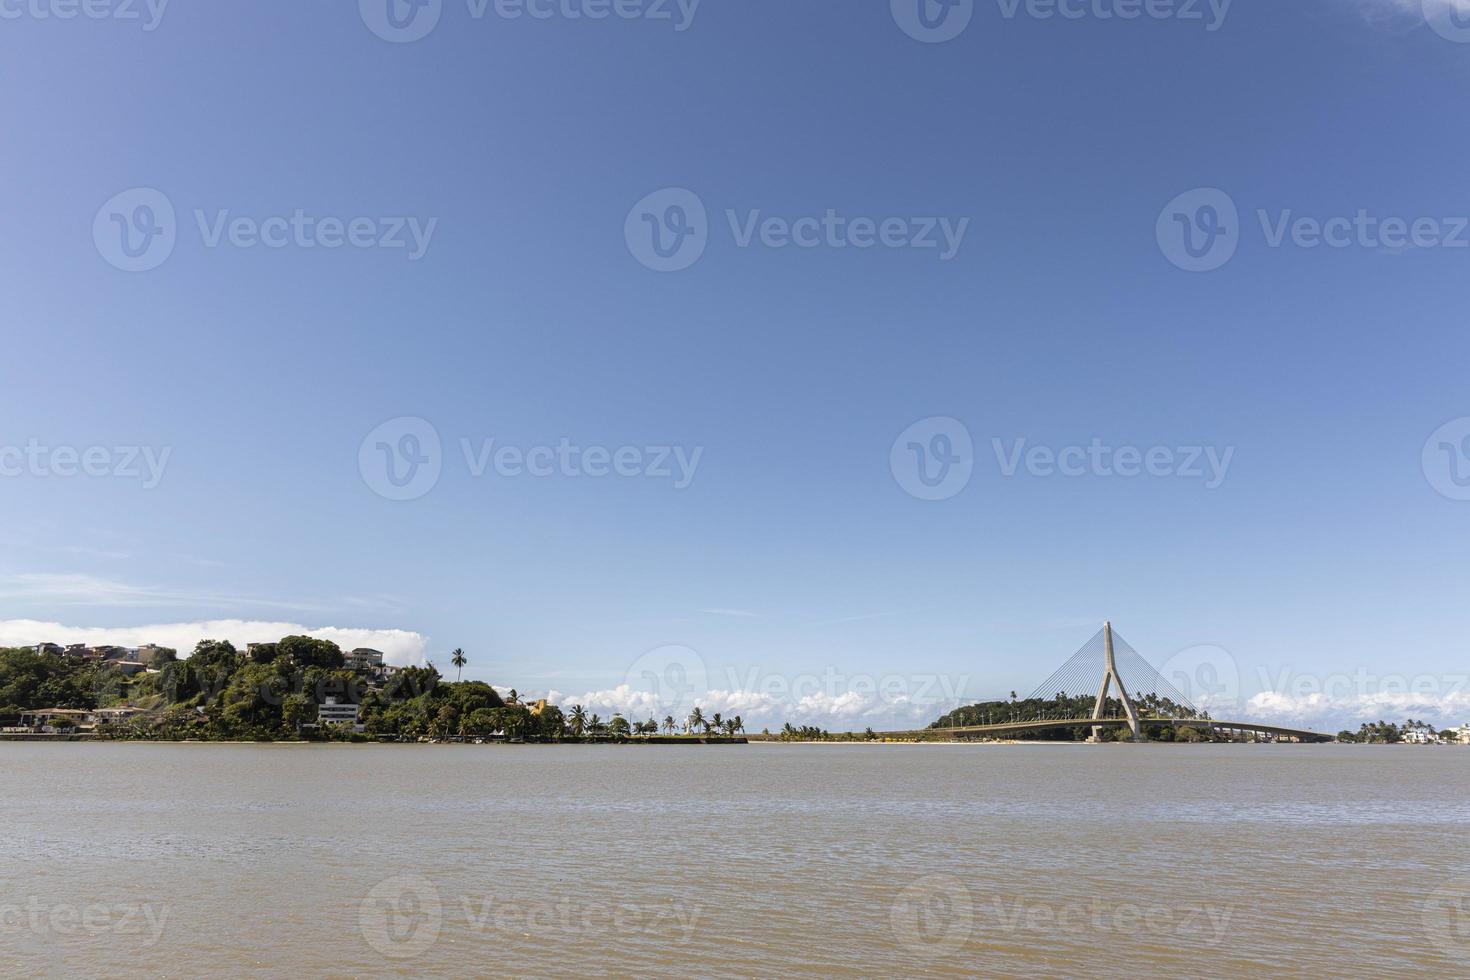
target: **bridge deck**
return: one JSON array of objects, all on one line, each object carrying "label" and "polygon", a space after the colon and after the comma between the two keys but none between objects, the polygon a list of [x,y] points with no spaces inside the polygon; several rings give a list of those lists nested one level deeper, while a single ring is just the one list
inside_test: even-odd
[{"label": "bridge deck", "polygon": [[[907,732],[879,733],[887,737],[911,737],[923,735],[986,735],[1073,728],[1107,728],[1128,727],[1127,718],[1094,719],[1081,718],[1032,720],[979,726],[931,729]],[[1144,717],[1139,720],[1144,725],[1203,728],[1218,730],[1245,731],[1298,739],[1305,742],[1324,742],[1333,740],[1333,736],[1322,733],[1254,722],[1242,722],[1223,720],[1183,719],[1155,717]]]}]

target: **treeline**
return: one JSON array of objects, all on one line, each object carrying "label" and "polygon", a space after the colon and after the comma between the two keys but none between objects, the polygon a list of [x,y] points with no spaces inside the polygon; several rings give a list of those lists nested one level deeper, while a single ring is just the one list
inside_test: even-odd
[{"label": "treeline", "polygon": [[1357,732],[1345,730],[1338,733],[1337,740],[1341,742],[1371,744],[1397,744],[1405,741],[1409,732],[1430,733],[1447,742],[1456,742],[1459,736],[1457,731],[1449,729],[1437,730],[1431,725],[1425,722],[1409,719],[1401,726],[1380,720],[1372,723],[1363,723]]},{"label": "treeline", "polygon": [[[113,663],[89,663],[23,649],[0,650],[0,715],[13,716],[32,709],[134,706],[145,713],[123,724],[99,726],[99,734],[120,738],[270,739],[308,737],[343,739],[389,736],[404,738],[478,737],[498,733],[521,738],[560,737],[566,727],[560,710],[549,705],[538,713],[525,705],[508,702],[484,682],[446,682],[434,666],[404,668],[380,685],[367,675],[345,668],[343,653],[333,642],[295,635],[273,644],[255,644],[247,655],[227,641],[202,640],[188,659],[163,662],[157,672],[126,675]],[[366,732],[356,736],[348,726],[317,725],[318,705],[330,698],[359,706],[359,720]]]},{"label": "treeline", "polygon": [[49,707],[88,709],[105,706],[98,701],[100,693],[117,687],[123,677],[116,664],[82,662],[47,654],[40,654],[28,648],[0,649],[0,715],[13,716],[24,710]]},{"label": "treeline", "polygon": [[[1040,699],[1034,698],[1020,699],[1012,692],[1009,700],[991,700],[959,708],[942,716],[930,725],[930,729],[965,728],[1053,720],[1089,718],[1093,715],[1096,694],[1069,695],[1063,692],[1052,698]],[[1208,712],[1196,712],[1165,697],[1151,693],[1134,698],[1134,707],[1144,717],[1209,719]],[[1146,738],[1163,741],[1200,741],[1211,736],[1197,729],[1145,724],[1143,730]],[[1084,741],[1092,731],[1084,727],[1019,732],[1010,737],[1041,741]],[[1126,716],[1123,703],[1114,697],[1105,700],[1104,717],[1121,718]],[[1104,730],[1105,738],[1126,738],[1126,730]]]}]

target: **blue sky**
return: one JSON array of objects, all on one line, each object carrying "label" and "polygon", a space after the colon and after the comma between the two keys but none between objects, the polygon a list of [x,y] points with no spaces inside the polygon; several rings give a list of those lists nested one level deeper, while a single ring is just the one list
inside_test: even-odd
[{"label": "blue sky", "polygon": [[[1470,516],[1452,465],[1470,470],[1463,289],[1470,263],[1464,107],[1470,54],[1445,3],[1354,0],[1197,5],[1202,17],[1101,18],[1118,0],[1049,19],[991,0],[949,41],[920,40],[902,2],[715,0],[590,20],[597,0],[562,0],[540,19],[444,0],[427,35],[407,42],[382,20],[387,3],[134,6],[141,18],[57,19],[57,0],[25,0],[0,20],[6,142],[0,143],[0,258],[6,269],[3,446],[102,448],[90,477],[49,456],[0,477],[11,545],[0,559],[0,638],[14,643],[91,627],[122,638],[186,636],[213,620],[237,637],[291,623],[438,659],[462,645],[475,678],[631,710],[658,710],[647,664],[695,664],[710,703],[769,720],[800,717],[836,727],[930,719],[934,693],[963,700],[1038,684],[1107,618],[1151,661],[1233,669],[1244,709],[1315,720],[1410,711],[1467,721],[1463,547]],[[412,500],[386,500],[377,442],[396,454],[421,418],[439,441],[437,482]],[[1075,477],[1023,462],[1005,473],[1019,443],[1054,454],[1093,444],[1159,451],[1157,475],[1120,476],[1089,461]],[[563,445],[625,454],[630,477],[472,465],[504,445],[523,454]],[[1221,192],[1236,212],[1208,271],[1190,271],[1169,227],[1205,229],[1201,188]],[[698,204],[688,267],[659,272],[639,229],[673,229],[669,205]],[[971,441],[937,501],[902,460]],[[831,213],[847,246],[779,247],[782,226]],[[116,235],[165,224],[173,248],[131,272]],[[1311,225],[1364,212],[1349,242],[1311,247]],[[1389,220],[1433,219],[1405,246]],[[891,218],[895,247],[859,242]],[[865,681],[897,678],[897,697],[866,694]],[[914,246],[964,228],[953,250]],[[357,220],[361,247],[327,242]],[[1229,465],[1190,476],[1208,449]],[[1424,691],[1394,701],[1395,684],[1418,680]]]}]

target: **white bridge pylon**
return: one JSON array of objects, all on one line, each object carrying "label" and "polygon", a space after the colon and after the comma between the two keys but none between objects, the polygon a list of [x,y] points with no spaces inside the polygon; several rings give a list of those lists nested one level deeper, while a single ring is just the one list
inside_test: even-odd
[{"label": "white bridge pylon", "polygon": [[[1122,677],[1118,672],[1115,659],[1111,626],[1110,621],[1105,621],[1103,629],[1104,639],[1104,672],[1092,717],[1095,721],[1103,719],[1109,688],[1114,681],[1117,685],[1119,698],[1124,707],[1132,734],[1135,739],[1141,738],[1142,734],[1139,715]],[[1094,726],[1092,730],[1092,741],[1097,742],[1102,740],[1102,727]]]}]

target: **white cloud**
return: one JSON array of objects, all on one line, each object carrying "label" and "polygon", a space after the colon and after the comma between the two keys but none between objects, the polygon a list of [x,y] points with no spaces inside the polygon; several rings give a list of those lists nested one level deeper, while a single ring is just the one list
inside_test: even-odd
[{"label": "white cloud", "polygon": [[383,651],[387,662],[402,665],[423,663],[427,640],[422,634],[401,630],[381,630],[346,627],[310,627],[296,623],[233,619],[111,628],[99,627],[73,627],[53,622],[18,619],[0,621],[0,646],[28,646],[42,642],[99,644],[133,647],[152,642],[176,649],[185,657],[201,639],[228,640],[241,650],[250,642],[271,642],[288,635],[306,635],[335,642],[345,650],[362,646]]},{"label": "white cloud", "polygon": [[[698,705],[706,718],[717,712],[726,717],[740,716],[749,730],[758,731],[764,727],[776,728],[788,722],[797,725],[813,725],[835,731],[859,730],[870,726],[878,730],[910,730],[925,727],[941,715],[960,705],[960,701],[919,700],[905,696],[885,698],[873,693],[819,691],[793,700],[762,691],[708,690],[690,700],[690,705]],[[566,710],[576,703],[607,718],[616,712],[631,720],[662,719],[671,713],[681,725],[689,708],[666,703],[657,694],[624,684],[610,689],[596,690],[574,695],[555,690],[542,693],[519,692],[523,698],[542,697]]]},{"label": "white cloud", "polygon": [[1321,731],[1346,727],[1354,729],[1363,722],[1387,721],[1400,724],[1409,718],[1427,721],[1445,727],[1454,727],[1470,719],[1470,692],[1459,687],[1436,692],[1388,691],[1335,694],[1318,692],[1301,695],[1291,695],[1267,691],[1252,696],[1241,709],[1245,717],[1238,720],[1297,725]]}]

